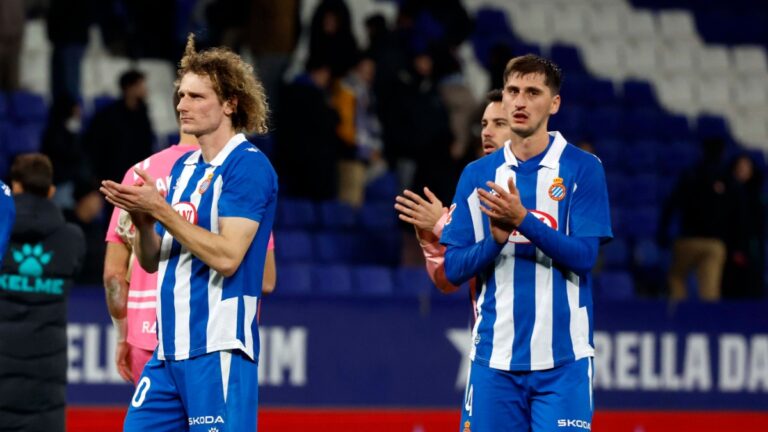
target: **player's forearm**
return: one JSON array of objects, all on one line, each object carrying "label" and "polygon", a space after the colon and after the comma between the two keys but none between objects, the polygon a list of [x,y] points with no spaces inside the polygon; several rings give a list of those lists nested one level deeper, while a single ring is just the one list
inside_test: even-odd
[{"label": "player's forearm", "polygon": [[445,253],[446,247],[442,245],[438,242],[430,243],[424,240],[422,236],[417,229],[417,233],[425,260],[425,264],[428,275],[437,288],[442,292],[447,294],[457,291],[459,287],[450,283],[445,274]]},{"label": "player's forearm", "polygon": [[164,206],[154,214],[157,219],[173,237],[177,241],[199,259],[211,268],[226,277],[233,275],[237,270],[244,256],[245,250],[240,250],[234,241],[229,241],[222,236],[190,223],[169,206]]},{"label": "player's forearm", "polygon": [[518,230],[546,255],[555,262],[578,274],[583,274],[589,272],[595,264],[599,245],[599,239],[595,237],[571,237],[552,229],[539,220],[533,214],[528,213],[522,223],[518,226]]},{"label": "player's forearm", "polygon": [[262,295],[266,295],[270,294],[274,291],[276,284],[276,266],[274,254],[274,250],[268,250],[266,254],[263,278],[262,291]]},{"label": "player's forearm", "polygon": [[498,244],[491,235],[483,240],[470,246],[454,246],[448,245],[445,256],[445,275],[450,283],[457,286],[462,284],[482,271],[493,263],[506,244]]},{"label": "player's forearm", "polygon": [[125,246],[119,243],[108,243],[105,256],[103,280],[105,292],[106,301],[109,313],[114,319],[122,319],[126,317],[127,309],[127,299],[129,286],[126,280],[127,271],[130,254]]}]

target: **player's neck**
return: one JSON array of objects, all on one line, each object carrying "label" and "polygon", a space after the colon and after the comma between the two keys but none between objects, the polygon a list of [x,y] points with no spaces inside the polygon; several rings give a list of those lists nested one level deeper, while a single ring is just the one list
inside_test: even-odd
[{"label": "player's neck", "polygon": [[519,136],[513,133],[510,142],[510,149],[517,159],[525,161],[538,155],[545,151],[549,143],[549,136],[546,129],[542,128],[534,134],[526,137]]},{"label": "player's neck", "polygon": [[199,136],[197,137],[201,150],[204,161],[210,163],[226,145],[229,141],[236,133],[234,129],[230,127],[221,127],[216,130],[208,134]]}]

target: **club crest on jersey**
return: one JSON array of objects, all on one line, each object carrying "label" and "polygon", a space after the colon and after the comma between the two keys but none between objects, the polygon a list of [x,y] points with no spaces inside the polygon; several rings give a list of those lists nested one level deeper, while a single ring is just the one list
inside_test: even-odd
[{"label": "club crest on jersey", "polygon": [[[536,218],[549,227],[557,231],[558,227],[557,220],[551,215],[547,213],[541,211],[535,210],[530,210],[528,211],[536,217]],[[509,243],[520,244],[531,244],[530,240],[521,233],[516,229],[509,235],[508,241]]]},{"label": "club crest on jersey", "polygon": [[173,209],[190,223],[196,225],[198,219],[197,210],[194,204],[190,202],[179,202],[173,205]]},{"label": "club crest on jersey", "polygon": [[213,177],[213,173],[211,173],[203,180],[198,189],[198,193],[201,195],[205,193],[208,189],[211,183]]},{"label": "club crest on jersey", "polygon": [[463,432],[471,432],[470,426],[470,422],[468,419],[464,424]]},{"label": "club crest on jersey", "polygon": [[563,178],[558,177],[553,180],[553,182],[548,191],[549,197],[556,201],[560,201],[564,199],[566,195],[566,187],[563,183]]}]

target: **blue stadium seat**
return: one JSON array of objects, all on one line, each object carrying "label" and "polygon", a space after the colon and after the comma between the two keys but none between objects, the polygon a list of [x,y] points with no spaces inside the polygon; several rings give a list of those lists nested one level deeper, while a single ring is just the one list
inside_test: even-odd
[{"label": "blue stadium seat", "polygon": [[349,266],[336,264],[336,265],[313,266],[312,271],[312,288],[313,292],[320,295],[337,296],[348,296],[352,294],[352,278]]},{"label": "blue stadium seat", "polygon": [[583,73],[585,69],[578,49],[571,45],[555,44],[550,47],[550,57],[566,74],[577,73]]},{"label": "blue stadium seat", "polygon": [[394,291],[394,285],[392,272],[388,267],[380,266],[358,266],[352,268],[352,273],[353,291],[363,296],[368,296],[389,297],[393,295]]},{"label": "blue stadium seat", "polygon": [[661,263],[662,259],[661,252],[655,239],[649,238],[641,238],[636,241],[633,248],[633,261],[636,267],[641,270],[657,269]]},{"label": "blue stadium seat", "polygon": [[693,166],[699,159],[701,154],[701,150],[694,141],[676,140],[668,143],[666,149],[662,152],[658,154],[658,163],[661,173],[676,176],[685,170]]},{"label": "blue stadium seat", "polygon": [[603,266],[607,269],[615,269],[624,270],[629,268],[629,249],[626,240],[620,237],[616,237],[609,242],[601,246],[600,250]]},{"label": "blue stadium seat", "polygon": [[549,130],[556,130],[561,132],[569,142],[577,142],[577,138],[583,135],[583,127],[586,117],[586,111],[581,105],[568,105],[562,107],[558,113],[550,118],[549,123]]},{"label": "blue stadium seat", "polygon": [[313,201],[300,199],[286,198],[281,197],[278,201],[277,216],[275,224],[279,229],[288,228],[313,228],[317,226],[317,218],[315,206]]},{"label": "blue stadium seat", "polygon": [[536,44],[530,43],[523,43],[519,42],[514,44],[513,49],[514,56],[518,56],[528,54],[532,54],[540,56],[542,55],[542,50],[541,46]]},{"label": "blue stadium seat", "polygon": [[429,296],[434,292],[436,292],[436,288],[429,277],[424,266],[412,267],[399,267],[396,271],[395,276],[395,295],[405,297],[422,297]]},{"label": "blue stadium seat", "polygon": [[697,118],[696,127],[696,134],[699,139],[714,138],[721,138],[727,140],[730,136],[730,132],[726,121],[722,116],[706,115],[702,115]]},{"label": "blue stadium seat", "polygon": [[609,106],[614,106],[616,103],[616,99],[614,85],[611,80],[603,79],[592,79],[588,86],[590,86],[586,94],[588,98],[586,102],[596,108],[603,108]]},{"label": "blue stadium seat", "polygon": [[8,125],[0,130],[4,137],[2,140],[5,144],[6,151],[10,158],[22,153],[38,152],[40,148],[42,136],[42,129],[35,124],[30,124],[26,125]]},{"label": "blue stadium seat", "polygon": [[317,262],[325,264],[342,263],[347,264],[358,263],[362,262],[362,241],[359,235],[355,233],[335,232],[319,232],[312,235],[313,247]]},{"label": "blue stadium seat", "polygon": [[600,139],[615,139],[621,136],[622,111],[618,108],[609,104],[602,106],[598,104],[598,108],[591,112],[589,120],[585,126],[585,132],[595,140]]},{"label": "blue stadium seat", "polygon": [[671,115],[667,114],[662,120],[660,129],[664,138],[672,140],[689,140],[693,138],[689,122],[687,117],[683,115]]},{"label": "blue stadium seat", "polygon": [[634,299],[635,295],[634,281],[629,273],[625,271],[605,271],[596,276],[596,284],[598,288],[596,297],[602,300],[630,300]]},{"label": "blue stadium seat", "polygon": [[359,219],[360,226],[369,229],[384,229],[388,230],[396,227],[398,219],[397,214],[394,208],[394,201],[386,202],[365,203],[360,210]]},{"label": "blue stadium seat", "polygon": [[395,197],[401,192],[399,183],[396,173],[388,172],[373,180],[366,186],[365,195],[366,202],[373,202],[378,201],[389,202],[393,202]]},{"label": "blue stadium seat", "polygon": [[621,167],[626,173],[633,174],[641,174],[657,171],[657,153],[662,151],[662,146],[661,142],[653,140],[647,139],[632,142],[626,145],[621,158]]},{"label": "blue stadium seat", "polygon": [[286,264],[280,263],[278,267],[278,275],[276,284],[275,295],[278,296],[309,295],[312,290],[312,266],[308,264]]},{"label": "blue stadium seat", "polygon": [[356,209],[347,204],[332,200],[330,201],[324,201],[319,204],[319,222],[321,227],[325,229],[350,229],[356,227],[357,217],[357,213]]},{"label": "blue stadium seat", "polygon": [[25,91],[15,91],[10,93],[10,99],[11,117],[17,122],[39,122],[44,123],[47,117],[47,109],[44,98],[40,95]]},{"label": "blue stadium seat", "polygon": [[7,97],[5,92],[0,91],[0,121],[2,121],[6,120],[9,116],[8,98]]},{"label": "blue stadium seat", "polygon": [[622,155],[626,146],[625,142],[620,140],[611,138],[612,139],[595,139],[594,144],[595,148],[595,152],[602,162],[606,171],[608,172],[620,170],[622,163]]},{"label": "blue stadium seat", "polygon": [[312,262],[315,257],[315,254],[311,235],[307,232],[299,230],[293,230],[291,231],[275,231],[274,235],[275,243],[275,258],[281,263],[294,263],[298,262],[307,263]]},{"label": "blue stadium seat", "polygon": [[651,85],[647,81],[629,80],[623,83],[623,101],[626,106],[648,108],[658,108],[658,103],[655,93]]},{"label": "blue stadium seat", "polygon": [[606,174],[606,182],[611,206],[617,207],[624,206],[631,202],[631,190],[629,184],[631,178],[621,171],[613,171]]},{"label": "blue stadium seat", "polygon": [[644,139],[658,139],[662,137],[662,132],[659,126],[662,124],[664,115],[656,108],[643,107],[645,108],[639,108],[629,109],[624,112],[622,126],[624,137],[631,140]]},{"label": "blue stadium seat", "polygon": [[646,206],[634,208],[629,211],[625,211],[623,215],[623,222],[625,232],[633,238],[652,238],[656,236],[660,214],[660,207],[648,205]]},{"label": "blue stadium seat", "polygon": [[633,176],[629,176],[625,184],[626,198],[624,204],[626,208],[635,208],[651,206],[657,206],[659,203],[658,195],[659,189],[657,176],[653,173],[641,174]]}]

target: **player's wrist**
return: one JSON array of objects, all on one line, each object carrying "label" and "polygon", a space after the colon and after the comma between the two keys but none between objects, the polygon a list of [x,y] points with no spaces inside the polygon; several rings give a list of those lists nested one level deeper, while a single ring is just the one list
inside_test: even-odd
[{"label": "player's wrist", "polygon": [[125,342],[127,338],[127,318],[117,318],[111,317],[115,329],[116,337],[116,341],[119,343]]}]

